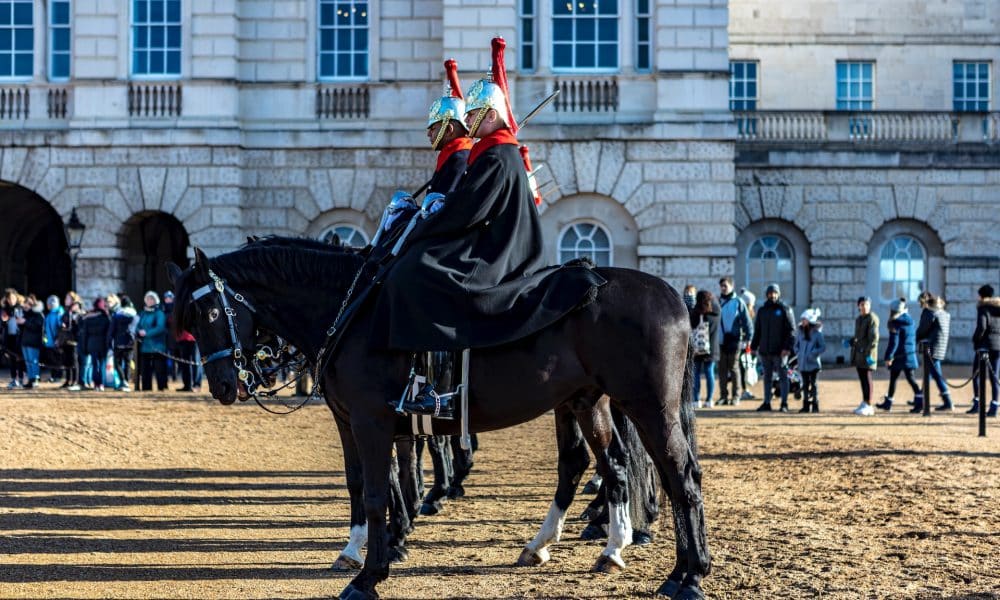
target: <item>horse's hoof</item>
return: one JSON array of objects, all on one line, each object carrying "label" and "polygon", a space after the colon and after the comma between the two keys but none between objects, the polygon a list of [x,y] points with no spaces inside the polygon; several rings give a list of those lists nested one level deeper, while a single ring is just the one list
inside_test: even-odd
[{"label": "horse's hoof", "polygon": [[345,555],[341,554],[331,566],[331,570],[338,571],[350,571],[359,569],[363,566],[361,562]]},{"label": "horse's hoof", "polygon": [[584,540],[598,540],[606,538],[607,534],[601,526],[590,524],[582,530],[580,538]]},{"label": "horse's hoof", "polygon": [[678,593],[671,597],[674,600],[704,600],[705,596],[699,587],[695,586],[685,586],[687,587],[682,587]]},{"label": "horse's hoof", "polygon": [[542,566],[550,560],[550,554],[548,550],[544,548],[534,551],[525,547],[515,565],[522,567],[533,567]]},{"label": "horse's hoof", "polygon": [[341,593],[338,597],[341,600],[377,600],[379,597],[377,593],[373,590],[368,593],[357,588],[353,584],[349,584]]},{"label": "horse's hoof", "polygon": [[618,573],[625,569],[624,567],[606,555],[601,555],[597,560],[594,566],[592,567],[591,572],[597,573],[612,574]]},{"label": "horse's hoof", "polygon": [[592,495],[598,493],[599,487],[593,481],[589,481],[583,488],[582,493]]},{"label": "horse's hoof", "polygon": [[439,514],[443,508],[440,502],[427,503],[425,502],[420,506],[419,514],[423,516],[433,516]]},{"label": "horse's hoof", "polygon": [[391,563],[400,563],[405,562],[408,558],[408,551],[405,547],[400,546],[396,547],[389,547],[388,552],[389,559]]},{"label": "horse's hoof", "polygon": [[651,534],[647,532],[638,530],[634,530],[632,538],[632,544],[640,546],[648,544],[652,542],[653,538]]},{"label": "horse's hoof", "polygon": [[674,595],[677,594],[681,587],[681,581],[679,580],[667,579],[654,594],[657,597],[673,598]]},{"label": "horse's hoof", "polygon": [[447,493],[447,498],[453,500],[464,497],[465,493],[464,487],[461,485],[454,485],[449,487]]}]

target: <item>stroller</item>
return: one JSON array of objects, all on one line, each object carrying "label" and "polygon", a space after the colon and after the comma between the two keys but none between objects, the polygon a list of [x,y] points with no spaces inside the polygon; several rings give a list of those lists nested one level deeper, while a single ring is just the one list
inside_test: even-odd
[{"label": "stroller", "polygon": [[[802,400],[802,379],[797,367],[797,358],[794,354],[789,356],[788,360],[785,367],[789,384],[789,394],[793,396],[796,400]],[[772,397],[776,397],[780,398],[780,374],[776,372],[772,374]],[[758,361],[757,368],[759,376],[763,377],[763,369]]]}]

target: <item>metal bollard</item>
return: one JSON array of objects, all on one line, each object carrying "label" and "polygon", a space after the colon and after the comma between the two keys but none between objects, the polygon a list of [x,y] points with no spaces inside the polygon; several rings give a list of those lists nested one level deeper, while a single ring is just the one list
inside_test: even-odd
[{"label": "metal bollard", "polygon": [[990,375],[989,364],[989,354],[987,349],[982,349],[978,351],[977,358],[979,362],[979,390],[980,394],[979,407],[979,437],[986,437],[986,411],[987,413],[986,404],[986,385]]},{"label": "metal bollard", "polygon": [[930,405],[931,405],[930,388],[930,372],[932,359],[929,345],[926,341],[922,343],[923,365],[923,385],[924,399],[922,415],[925,417],[931,416]]}]

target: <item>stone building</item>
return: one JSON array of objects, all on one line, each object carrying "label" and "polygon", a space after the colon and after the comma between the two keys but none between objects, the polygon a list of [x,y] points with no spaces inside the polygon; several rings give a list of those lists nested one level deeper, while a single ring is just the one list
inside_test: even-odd
[{"label": "stone building", "polygon": [[[834,336],[848,331],[854,297],[866,291],[879,299],[928,287],[945,293],[957,309],[956,337],[967,336],[974,310],[970,294],[980,282],[1000,279],[996,205],[998,120],[993,108],[1000,8],[986,1],[896,0],[893,9],[873,16],[862,2],[711,0],[593,0],[586,2],[496,0],[7,0],[0,6],[0,283],[41,294],[65,291],[72,281],[62,224],[74,208],[87,227],[77,267],[82,294],[166,288],[163,260],[185,263],[196,245],[211,255],[233,249],[249,234],[338,235],[351,243],[365,243],[392,191],[420,187],[435,164],[424,134],[426,109],[442,89],[443,59],[457,58],[466,86],[488,69],[488,40],[499,32],[509,41],[507,59],[516,114],[523,114],[555,88],[563,93],[523,131],[545,196],[542,219],[552,263],[583,252],[606,264],[642,268],[679,286],[688,282],[714,290],[719,275],[732,274],[758,292],[767,280],[780,280],[797,309],[819,303]],[[880,278],[886,241],[904,278],[887,284]],[[953,84],[980,86],[985,63],[987,93],[951,98]],[[838,77],[848,92],[837,96]]]},{"label": "stone building", "polygon": [[730,0],[731,103],[737,124],[736,163],[737,277],[759,289],[765,280],[780,279],[798,309],[809,303],[824,308],[826,334],[851,336],[857,296],[868,294],[886,326],[888,302],[899,296],[914,300],[924,288],[947,298],[953,318],[951,358],[964,361],[972,355],[969,340],[974,326],[976,291],[985,282],[1000,288],[1000,115],[995,110],[997,64],[1000,60],[1000,3],[978,0],[884,0],[876,9],[864,2]]}]

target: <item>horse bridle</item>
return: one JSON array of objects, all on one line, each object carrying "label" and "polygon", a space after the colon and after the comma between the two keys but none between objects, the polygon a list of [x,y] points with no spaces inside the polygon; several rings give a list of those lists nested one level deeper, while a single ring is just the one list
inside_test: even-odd
[{"label": "horse bridle", "polygon": [[[300,350],[291,351],[289,345],[279,336],[274,336],[277,340],[277,351],[269,345],[258,344],[252,357],[249,370],[246,362],[247,358],[238,335],[235,319],[236,313],[229,301],[229,297],[246,307],[253,315],[258,313],[250,301],[242,294],[234,290],[220,277],[209,269],[208,274],[212,281],[191,293],[192,303],[212,293],[217,293],[225,314],[232,346],[221,349],[201,359],[203,366],[218,360],[231,357],[239,379],[243,384],[247,393],[263,409],[274,414],[289,414],[274,411],[263,405],[258,397],[257,389],[261,384],[270,387],[265,380],[265,371],[275,372],[284,367],[290,367],[299,372],[298,376],[276,389],[267,391],[264,396],[274,396],[281,390],[295,384],[305,371],[301,367],[306,361]],[[266,361],[276,362],[277,366],[266,368],[261,365]],[[306,401],[288,412],[293,412],[305,405],[309,398],[307,395]]]},{"label": "horse bridle", "polygon": [[225,313],[232,346],[222,349],[202,358],[201,362],[203,366],[218,360],[231,356],[240,381],[248,388],[253,384],[253,374],[246,369],[246,359],[237,332],[235,319],[236,313],[229,301],[229,296],[255,314],[257,312],[251,303],[241,294],[232,289],[226,282],[209,269],[208,274],[212,282],[201,287],[192,292],[191,297],[194,302],[212,293],[217,293]]}]

